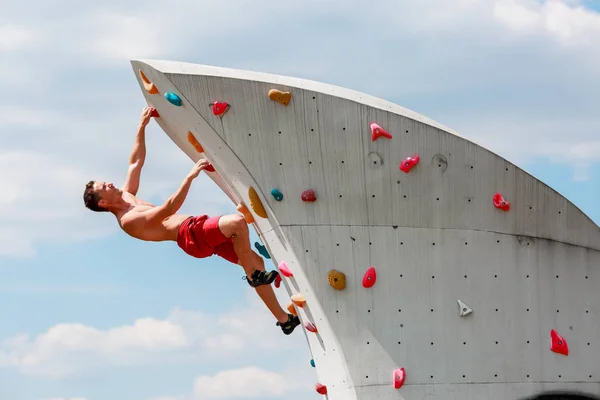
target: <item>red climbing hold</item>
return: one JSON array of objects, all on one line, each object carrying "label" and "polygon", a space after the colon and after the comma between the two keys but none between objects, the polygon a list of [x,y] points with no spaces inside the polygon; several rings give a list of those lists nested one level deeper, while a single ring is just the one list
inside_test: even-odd
[{"label": "red climbing hold", "polygon": [[155,108],[151,108],[151,111],[150,116],[153,117],[157,118],[159,117],[159,113],[158,112]]},{"label": "red climbing hold", "polygon": [[501,194],[499,193],[495,193],[493,197],[493,200],[494,206],[507,212],[510,208],[510,202],[505,200]]},{"label": "red climbing hold", "polygon": [[213,113],[213,114],[217,116],[223,116],[225,113],[229,108],[229,104],[226,102],[217,101],[211,104]]},{"label": "red climbing hold", "polygon": [[370,126],[372,134],[372,141],[376,140],[380,137],[392,138],[392,135],[390,134],[375,122],[371,122]]},{"label": "red climbing hold", "polygon": [[283,275],[288,278],[293,276],[293,274],[289,268],[288,267],[286,262],[285,261],[281,261],[283,262],[279,263],[278,268]]},{"label": "red climbing hold", "polygon": [[404,383],[406,375],[405,372],[404,368],[400,368],[393,371],[393,381],[394,387],[395,389],[399,389]]},{"label": "red climbing hold", "polygon": [[280,275],[278,274],[275,280],[274,285],[277,288],[279,288],[281,284],[282,279]]},{"label": "red climbing hold", "polygon": [[406,173],[408,173],[414,166],[418,164],[419,160],[420,159],[418,155],[416,155],[412,157],[407,157],[400,165],[399,169]]},{"label": "red climbing hold", "polygon": [[210,163],[205,167],[205,170],[211,172],[215,172],[215,170],[214,166]]},{"label": "red climbing hold", "polygon": [[307,321],[304,326],[310,332],[316,333],[317,331],[317,329],[315,325],[311,322]]},{"label": "red climbing hold", "polygon": [[561,336],[553,329],[552,329],[550,333],[551,343],[551,351],[568,356],[568,345],[565,339]]},{"label": "red climbing hold", "polygon": [[301,197],[303,201],[308,202],[312,202],[316,201],[316,196],[313,190],[311,189],[310,189],[302,192]]},{"label": "red climbing hold", "polygon": [[368,288],[372,287],[375,283],[376,279],[376,272],[374,267],[370,267],[366,272],[364,275],[362,282],[363,287]]},{"label": "red climbing hold", "polygon": [[315,386],[316,391],[320,394],[324,395],[327,394],[327,388],[326,386],[321,384],[322,383],[317,383]]}]

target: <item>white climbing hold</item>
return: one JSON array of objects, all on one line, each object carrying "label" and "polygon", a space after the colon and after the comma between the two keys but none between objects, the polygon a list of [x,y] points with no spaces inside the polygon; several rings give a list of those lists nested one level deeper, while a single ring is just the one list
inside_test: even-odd
[{"label": "white climbing hold", "polygon": [[460,312],[460,316],[463,317],[469,314],[473,311],[470,307],[460,300],[457,300],[459,306]]}]

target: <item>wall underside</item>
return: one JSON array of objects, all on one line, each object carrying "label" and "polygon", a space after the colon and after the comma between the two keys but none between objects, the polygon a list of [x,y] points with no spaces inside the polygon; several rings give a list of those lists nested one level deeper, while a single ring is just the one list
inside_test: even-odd
[{"label": "wall underside", "polygon": [[[155,82],[161,91],[175,91],[183,100],[182,108],[173,107],[158,95],[143,94],[161,112],[160,126],[194,161],[201,156],[192,150],[184,137],[191,129],[206,149],[204,155],[214,162],[221,187],[232,197],[249,204],[248,187],[256,188],[269,217],[255,216],[255,227],[276,265],[285,260],[295,274],[282,283],[290,296],[301,292],[308,303],[298,310],[303,322],[312,321],[319,332],[304,331],[316,364],[317,381],[328,386],[328,400],[369,399],[514,399],[545,389],[560,387],[600,393],[600,297],[595,293],[600,285],[600,229],[574,205],[547,186],[499,156],[420,118],[368,97],[321,84],[255,73],[173,63],[133,62]],[[549,351],[549,330],[554,329],[568,341],[569,356]],[[346,275],[346,289],[334,290],[326,278],[332,268]],[[267,98],[271,88],[292,92],[292,100],[287,107]],[[402,389],[392,388],[392,370],[405,367],[407,378]],[[371,140],[370,122],[377,122],[394,137]],[[212,114],[209,103],[226,100],[232,107],[221,118]],[[401,161],[418,153],[421,162],[407,174],[398,169]],[[498,191],[512,204],[508,212],[493,207],[492,196]],[[360,285],[367,268],[376,268],[377,283],[369,289]],[[302,202],[300,193],[313,188],[318,200],[313,203]],[[458,299],[474,310],[464,317],[459,313]],[[269,193],[276,187],[285,197],[279,202]]]}]

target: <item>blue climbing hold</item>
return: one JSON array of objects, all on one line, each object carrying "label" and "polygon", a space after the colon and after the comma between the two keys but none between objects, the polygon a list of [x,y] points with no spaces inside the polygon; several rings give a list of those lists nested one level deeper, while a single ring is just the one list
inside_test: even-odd
[{"label": "blue climbing hold", "polygon": [[283,194],[277,189],[272,189],[271,193],[275,199],[275,200],[280,201],[283,199]]},{"label": "blue climbing hold", "polygon": [[311,359],[310,362],[311,366],[314,367],[315,367],[315,364],[313,359]]},{"label": "blue climbing hold", "polygon": [[268,259],[272,259],[271,258],[265,246],[260,244],[257,242],[255,242],[255,247],[260,254],[264,257]]},{"label": "blue climbing hold", "polygon": [[182,105],[182,101],[178,95],[172,92],[166,92],[164,95],[167,100],[172,104],[177,106],[181,106]]}]

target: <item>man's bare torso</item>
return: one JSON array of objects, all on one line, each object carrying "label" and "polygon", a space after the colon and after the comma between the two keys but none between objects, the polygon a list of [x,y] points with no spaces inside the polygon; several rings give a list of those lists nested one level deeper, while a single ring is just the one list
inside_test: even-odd
[{"label": "man's bare torso", "polygon": [[123,199],[132,206],[128,209],[116,214],[116,217],[121,227],[126,233],[135,238],[146,241],[176,241],[179,227],[183,221],[190,217],[187,215],[174,214],[156,223],[148,223],[141,213],[155,207],[155,205],[138,198],[127,192],[123,192]]}]

